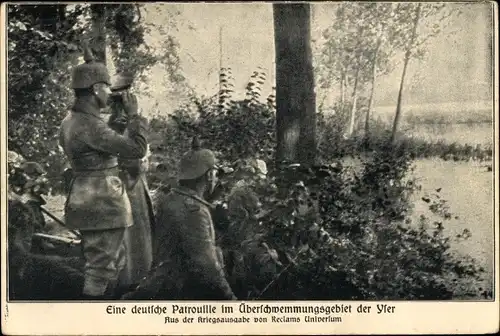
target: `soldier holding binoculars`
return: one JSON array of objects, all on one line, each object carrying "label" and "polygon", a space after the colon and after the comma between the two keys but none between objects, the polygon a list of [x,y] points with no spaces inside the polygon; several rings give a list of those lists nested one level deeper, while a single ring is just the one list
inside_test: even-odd
[{"label": "soldier holding binoculars", "polygon": [[127,92],[121,94],[123,112],[127,117],[124,135],[112,129],[101,117],[101,109],[105,108],[111,93],[111,80],[107,69],[104,64],[95,62],[88,46],[85,50],[85,63],[76,67],[72,75],[72,87],[75,93],[75,102],[70,112],[62,122],[60,130],[60,144],[69,160],[71,167],[71,176],[65,208],[65,221],[68,228],[80,230],[82,239],[83,255],[85,260],[83,297],[90,299],[102,299],[113,295],[117,279],[126,262],[126,249],[125,244],[126,228],[133,226],[132,208],[127,192],[127,186],[122,179],[119,160],[140,160],[146,155],[148,145],[146,136],[147,130],[147,121],[138,114],[137,98],[132,94]]},{"label": "soldier holding binoculars", "polygon": [[[120,287],[124,289],[133,288],[147,274],[150,269],[153,257],[152,242],[152,234],[154,231],[154,218],[153,207],[149,189],[146,177],[146,173],[148,169],[148,159],[146,157],[142,159],[129,159],[121,158],[118,160],[122,181],[126,184],[127,192],[132,208],[132,214],[134,225],[126,229],[125,236],[126,258],[126,264],[120,275],[118,280]],[[118,75],[111,89],[112,93],[110,99],[111,116],[108,123],[111,128],[121,134],[127,134],[128,115],[124,111],[122,95],[125,94],[132,84],[133,77],[125,75]]]}]

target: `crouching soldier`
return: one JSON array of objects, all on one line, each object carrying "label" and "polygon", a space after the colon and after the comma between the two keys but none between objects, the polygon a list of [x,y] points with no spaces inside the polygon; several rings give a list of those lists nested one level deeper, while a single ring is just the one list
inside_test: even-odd
[{"label": "crouching soldier", "polygon": [[136,97],[129,93],[123,94],[123,107],[128,116],[127,135],[122,135],[111,129],[101,117],[101,109],[106,107],[110,90],[110,77],[105,65],[93,61],[93,56],[87,47],[85,57],[86,63],[75,67],[72,78],[72,84],[76,97],[73,107],[62,123],[60,131],[60,144],[69,160],[72,171],[71,181],[65,207],[65,220],[68,228],[80,230],[82,239],[83,255],[85,260],[83,296],[88,299],[102,299],[112,294],[119,272],[125,264],[124,237],[126,228],[131,226],[133,222],[130,202],[127,195],[125,186],[119,176],[118,158],[131,159],[139,159],[145,156],[147,149],[146,131],[147,121],[137,114],[138,107]]},{"label": "crouching soldier", "polygon": [[211,204],[204,199],[213,192],[217,182],[217,174],[216,161],[213,152],[207,149],[200,149],[194,140],[192,150],[185,154],[180,163],[179,186],[159,198],[157,206],[156,225],[153,261],[153,268],[149,275],[142,280],[135,292],[125,295],[124,299],[213,300],[235,300],[236,298],[226,279],[223,268],[222,254],[215,244],[215,235],[210,210]]}]

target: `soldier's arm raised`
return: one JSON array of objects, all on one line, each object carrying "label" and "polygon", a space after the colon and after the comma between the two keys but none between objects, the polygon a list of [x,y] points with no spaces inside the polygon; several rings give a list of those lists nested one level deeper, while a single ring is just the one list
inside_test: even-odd
[{"label": "soldier's arm raised", "polygon": [[101,121],[94,124],[94,128],[85,140],[87,144],[97,150],[121,157],[127,159],[139,159],[144,157],[147,152],[147,140],[146,136],[147,130],[147,123],[146,119],[137,115],[133,115],[130,119],[127,127],[128,131],[128,136],[121,135],[108,126],[105,122]]},{"label": "soldier's arm raised", "polygon": [[230,286],[225,277],[223,269],[217,257],[216,247],[211,235],[212,222],[209,214],[200,209],[188,209],[186,225],[182,225],[180,228],[184,253],[189,256],[188,267],[194,276],[200,277],[204,283],[224,297],[228,299],[236,299]]}]

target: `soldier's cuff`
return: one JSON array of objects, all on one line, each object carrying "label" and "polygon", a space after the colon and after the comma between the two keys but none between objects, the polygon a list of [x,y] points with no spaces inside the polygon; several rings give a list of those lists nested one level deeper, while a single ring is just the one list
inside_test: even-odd
[{"label": "soldier's cuff", "polygon": [[144,135],[149,131],[149,124],[146,118],[143,117],[138,115],[134,115],[134,116],[130,118],[129,124],[128,126],[129,132],[138,133],[140,133]]}]

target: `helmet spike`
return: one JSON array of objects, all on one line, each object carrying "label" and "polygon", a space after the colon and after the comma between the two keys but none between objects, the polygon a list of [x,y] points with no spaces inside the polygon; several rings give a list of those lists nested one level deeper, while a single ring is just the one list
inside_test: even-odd
[{"label": "helmet spike", "polygon": [[84,59],[85,63],[92,63],[94,60],[94,56],[89,45],[88,41],[84,41],[83,43],[83,47]]},{"label": "helmet spike", "polygon": [[85,63],[80,64],[73,69],[72,78],[72,82],[71,87],[74,89],[80,89],[89,88],[93,85],[97,83],[106,83],[111,86],[111,81],[109,73],[106,67],[103,63],[96,61],[90,47],[87,39],[83,39],[81,42],[81,46],[83,50],[83,56]]},{"label": "helmet spike", "polygon": [[194,136],[192,140],[192,144],[191,146],[192,150],[196,150],[200,149],[201,146],[199,138],[196,136]]}]

